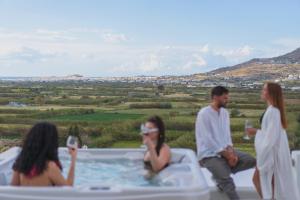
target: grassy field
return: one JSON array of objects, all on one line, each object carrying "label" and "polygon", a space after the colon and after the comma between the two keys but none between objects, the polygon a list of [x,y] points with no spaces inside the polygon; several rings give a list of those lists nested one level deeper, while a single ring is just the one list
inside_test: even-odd
[{"label": "grassy field", "polygon": [[[99,83],[70,82],[45,83],[15,82],[0,82],[0,151],[19,144],[30,127],[38,121],[49,121],[55,123],[59,128],[61,145],[64,146],[66,137],[71,126],[77,126],[83,143],[91,147],[99,147],[103,148],[112,147],[116,148],[137,147],[141,146],[141,139],[139,135],[139,125],[152,115],[159,115],[163,117],[167,127],[166,138],[168,144],[172,147],[178,147],[195,149],[194,125],[197,112],[203,107],[209,104],[209,88],[190,88],[180,85],[165,85],[161,87],[150,84]],[[266,106],[260,99],[260,89],[230,89],[230,103],[228,109],[231,114],[231,127],[234,144],[237,148],[250,153],[254,155],[253,141],[243,141],[244,124],[246,119],[251,119],[255,126],[259,128],[259,119]],[[300,93],[285,90],[286,103],[289,126],[288,131],[291,148],[299,148],[300,122]],[[27,107],[8,106],[9,102],[25,103]]]},{"label": "grassy field", "polygon": [[82,115],[74,114],[57,116],[47,119],[50,121],[75,121],[73,122],[80,121],[95,121],[99,122],[108,121],[129,120],[134,119],[138,119],[145,115],[139,114],[119,113],[97,112],[99,113],[83,114]]}]

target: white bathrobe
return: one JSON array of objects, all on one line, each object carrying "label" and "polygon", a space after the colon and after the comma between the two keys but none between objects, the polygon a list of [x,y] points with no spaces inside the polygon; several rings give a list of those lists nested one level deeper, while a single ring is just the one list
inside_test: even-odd
[{"label": "white bathrobe", "polygon": [[272,106],[269,106],[266,111],[263,118],[262,123],[262,129],[257,131],[255,139],[255,145],[257,157],[257,166],[260,173],[260,178],[262,191],[264,199],[272,199],[272,178],[274,174],[274,190],[275,188],[274,196],[276,200],[298,200],[300,199],[298,190],[295,178],[293,176],[292,167],[292,163],[288,141],[287,134],[281,123],[280,110]]}]

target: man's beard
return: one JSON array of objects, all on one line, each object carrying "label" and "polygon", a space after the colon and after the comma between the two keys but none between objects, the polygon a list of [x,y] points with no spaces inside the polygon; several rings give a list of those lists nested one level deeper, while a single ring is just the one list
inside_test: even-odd
[{"label": "man's beard", "polygon": [[227,104],[220,103],[218,106],[220,108],[226,108],[227,106]]}]

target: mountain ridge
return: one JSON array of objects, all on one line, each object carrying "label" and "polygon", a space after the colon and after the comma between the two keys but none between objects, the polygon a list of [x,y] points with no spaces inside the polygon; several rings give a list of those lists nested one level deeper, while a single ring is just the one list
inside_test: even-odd
[{"label": "mountain ridge", "polygon": [[291,74],[300,74],[300,48],[298,48],[293,51],[279,56],[268,58],[254,58],[248,61],[232,66],[222,67],[211,71],[206,74],[209,76],[213,76],[244,77],[258,77],[264,79],[270,79],[279,78],[287,76]]}]

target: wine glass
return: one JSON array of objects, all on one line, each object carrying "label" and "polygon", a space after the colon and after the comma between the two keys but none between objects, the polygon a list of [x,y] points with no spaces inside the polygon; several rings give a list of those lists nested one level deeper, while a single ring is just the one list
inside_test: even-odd
[{"label": "wine glass", "polygon": [[251,121],[247,119],[246,121],[245,119],[245,127],[243,139],[246,140],[250,140],[251,139],[248,134],[247,131],[248,128],[253,128],[253,125]]},{"label": "wine glass", "polygon": [[75,136],[70,136],[72,135],[68,136],[67,141],[67,145],[66,143],[67,147],[74,149],[77,149],[78,147],[78,138]]},{"label": "wine glass", "polygon": [[[140,129],[140,134],[143,138],[144,135],[147,135],[147,129],[144,124],[141,124]],[[141,147],[139,148],[143,148],[142,149],[147,151],[148,149],[147,145],[143,144],[139,146]]]}]

